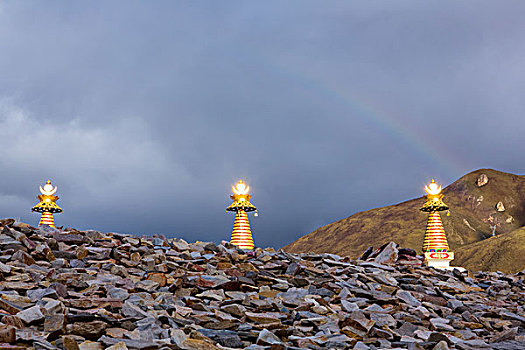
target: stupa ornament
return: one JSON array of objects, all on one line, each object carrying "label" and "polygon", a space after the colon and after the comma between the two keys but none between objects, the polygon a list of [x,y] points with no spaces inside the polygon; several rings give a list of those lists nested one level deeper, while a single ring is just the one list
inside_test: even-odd
[{"label": "stupa ornament", "polygon": [[37,196],[39,203],[32,208],[32,211],[37,212],[42,214],[40,220],[39,225],[47,225],[51,227],[55,227],[53,213],[60,213],[63,211],[55,202],[60,198],[54,195],[57,191],[57,186],[53,186],[49,179],[44,186],[40,186],[40,190],[41,194]]},{"label": "stupa ornament", "polygon": [[423,247],[423,252],[428,266],[432,267],[445,269],[449,268],[450,261],[454,259],[454,253],[449,251],[449,247],[441,217],[439,212],[444,211],[449,209],[447,205],[443,202],[442,186],[439,186],[433,179],[430,184],[424,187],[427,194],[427,200],[420,210],[429,213]]},{"label": "stupa ornament", "polygon": [[249,193],[249,187],[241,180],[234,186],[232,186],[233,195],[229,196],[234,202],[225,210],[236,212],[236,216],[234,222],[233,229],[230,242],[242,249],[254,249],[254,244],[248,219],[247,212],[257,211],[257,208],[248,201],[253,197]]}]

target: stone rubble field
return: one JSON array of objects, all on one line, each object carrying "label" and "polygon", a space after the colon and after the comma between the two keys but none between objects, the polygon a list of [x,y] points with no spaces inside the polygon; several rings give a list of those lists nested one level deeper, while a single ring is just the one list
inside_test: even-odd
[{"label": "stone rubble field", "polygon": [[441,271],[422,267],[413,250],[399,249],[392,243],[375,252],[368,251],[364,260],[353,261],[331,254],[291,254],[271,249],[257,249],[252,252],[242,252],[224,241],[219,245],[207,242],[188,243],[180,239],[166,239],[160,236],[140,237],[125,234],[53,229],[45,226],[37,229],[10,219],[0,220],[0,349],[230,349],[436,349],[525,349],[525,272],[518,273]]}]

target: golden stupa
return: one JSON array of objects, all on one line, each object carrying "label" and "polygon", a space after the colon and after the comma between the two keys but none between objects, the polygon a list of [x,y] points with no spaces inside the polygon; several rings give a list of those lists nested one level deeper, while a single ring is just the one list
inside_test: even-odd
[{"label": "golden stupa", "polygon": [[424,186],[427,193],[427,200],[420,210],[429,213],[423,246],[423,252],[428,266],[432,267],[445,269],[449,268],[450,261],[454,259],[454,253],[449,251],[449,247],[441,217],[439,212],[444,211],[449,209],[447,205],[443,202],[442,186],[437,185],[433,179],[428,186]]},{"label": "golden stupa", "polygon": [[230,197],[234,202],[225,210],[236,212],[236,216],[234,222],[233,229],[230,242],[242,249],[254,249],[254,244],[247,213],[248,212],[256,211],[258,209],[248,201],[253,197],[249,193],[249,186],[246,186],[241,179],[235,186],[232,186],[233,193]]},{"label": "golden stupa", "polygon": [[57,190],[57,187],[52,185],[50,179],[44,186],[40,186],[40,190],[41,194],[37,196],[39,203],[32,208],[32,211],[37,212],[42,214],[40,220],[39,225],[47,225],[51,227],[55,227],[53,215],[55,213],[61,213],[63,210],[55,203],[59,198],[58,196],[54,196]]}]

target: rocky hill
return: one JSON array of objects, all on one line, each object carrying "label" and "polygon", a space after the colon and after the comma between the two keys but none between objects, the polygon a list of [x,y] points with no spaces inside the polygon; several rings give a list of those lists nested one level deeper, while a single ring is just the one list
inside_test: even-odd
[{"label": "rocky hill", "polygon": [[[0,221],[0,349],[124,350],[129,349],[240,349],[263,350],[407,348],[412,349],[523,349],[525,345],[525,274],[483,273],[463,273],[457,270],[444,272],[409,264],[414,252],[389,243],[372,261],[354,261],[331,254],[292,254],[270,249],[243,252],[225,242],[219,245],[203,242],[192,243],[161,237],[135,237],[123,234],[53,229],[45,226],[38,229],[8,219]],[[405,264],[386,264],[402,257]]]},{"label": "rocky hill", "polygon": [[[458,263],[467,268],[476,269],[480,267],[510,272],[525,269],[525,243],[517,239],[519,234],[509,234],[525,225],[525,176],[520,176],[489,169],[481,169],[468,174],[458,180],[443,190],[444,199],[450,208],[450,216],[442,215],[443,221],[451,249],[458,252],[452,264]],[[422,197],[400,204],[364,211],[320,228],[283,248],[285,251],[298,253],[303,252],[333,253],[356,258],[370,246],[376,247],[393,240],[401,246],[421,251],[428,214],[418,211],[426,199]],[[491,248],[496,247],[497,242],[504,242],[515,249],[497,251],[498,258],[493,257],[488,265],[479,265],[486,255],[494,254]],[[486,247],[481,243],[468,250],[468,246],[477,242],[488,242]],[[462,251],[472,251],[468,258],[459,256]],[[487,240],[494,235],[507,237],[495,240]]]}]

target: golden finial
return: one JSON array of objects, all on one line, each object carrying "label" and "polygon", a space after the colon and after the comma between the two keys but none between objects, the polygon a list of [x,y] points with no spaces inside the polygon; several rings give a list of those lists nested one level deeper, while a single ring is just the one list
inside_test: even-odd
[{"label": "golden finial", "polygon": [[239,195],[239,196],[248,194],[249,190],[249,186],[246,186],[241,179],[235,186],[232,186],[232,191],[233,189],[234,194]]},{"label": "golden finial", "polygon": [[428,194],[434,196],[440,194],[442,190],[442,187],[436,183],[435,182],[433,178],[428,186],[425,186],[425,190],[427,193]]},{"label": "golden finial", "polygon": [[40,186],[40,192],[44,195],[51,196],[55,194],[57,190],[57,186],[54,186],[52,185],[50,180],[48,180],[44,186],[45,187]]}]

